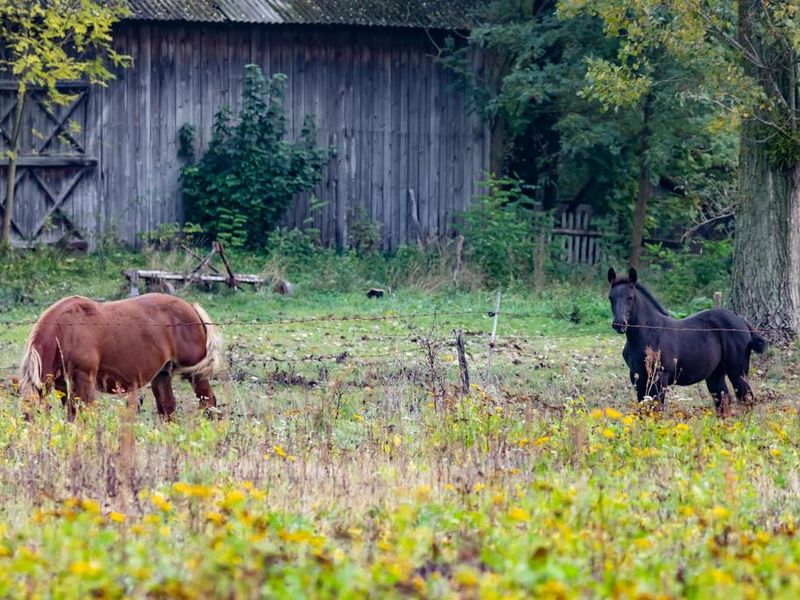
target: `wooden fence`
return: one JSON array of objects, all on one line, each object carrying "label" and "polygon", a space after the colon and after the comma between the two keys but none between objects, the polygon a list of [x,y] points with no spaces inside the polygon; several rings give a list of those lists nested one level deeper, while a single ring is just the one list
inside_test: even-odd
[{"label": "wooden fence", "polygon": [[[413,29],[371,27],[125,22],[115,32],[115,48],[132,56],[135,62],[105,88],[80,89],[73,106],[52,108],[34,101],[25,108],[26,137],[21,141],[20,184],[14,217],[16,240],[25,243],[52,242],[70,235],[92,243],[109,233],[127,243],[138,243],[139,235],[161,224],[192,218],[183,214],[179,190],[178,130],[184,123],[195,125],[201,147],[209,142],[214,113],[222,106],[239,107],[246,63],[257,63],[267,75],[282,73],[288,76],[286,92],[287,124],[291,135],[297,135],[307,112],[316,116],[319,144],[334,146],[336,153],[314,194],[322,207],[313,211],[310,195],[299,196],[283,220],[287,226],[314,225],[325,243],[346,246],[353,221],[366,218],[379,224],[384,248],[391,249],[409,241],[421,230],[430,235],[447,235],[456,214],[468,206],[488,168],[489,141],[487,128],[469,107],[453,76],[436,60],[435,32]],[[0,88],[0,155],[7,146],[6,132],[13,112],[14,95],[10,81]],[[0,199],[4,189],[4,169],[0,169]],[[413,208],[408,201],[409,189],[415,196]]]},{"label": "wooden fence", "polygon": [[562,210],[560,218],[560,226],[555,227],[552,231],[556,243],[563,244],[564,253],[563,257],[565,261],[571,264],[582,264],[593,265],[599,263],[601,259],[602,239],[603,233],[592,228],[591,221],[592,211],[590,206],[582,204],[574,207],[567,206]]}]

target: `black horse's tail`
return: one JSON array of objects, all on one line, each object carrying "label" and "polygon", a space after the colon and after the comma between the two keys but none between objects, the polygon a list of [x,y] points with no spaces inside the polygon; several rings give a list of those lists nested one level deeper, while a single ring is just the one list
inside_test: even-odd
[{"label": "black horse's tail", "polygon": [[755,352],[760,354],[765,352],[768,346],[768,342],[748,324],[748,328],[750,332],[751,336],[750,347]]}]

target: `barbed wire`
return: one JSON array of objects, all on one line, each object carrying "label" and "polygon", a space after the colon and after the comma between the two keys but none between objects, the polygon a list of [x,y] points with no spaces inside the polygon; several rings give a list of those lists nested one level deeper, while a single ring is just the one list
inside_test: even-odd
[{"label": "barbed wire", "polygon": [[[229,326],[268,327],[312,323],[335,322],[369,322],[398,321],[422,318],[481,316],[492,318],[496,316],[512,319],[540,318],[544,315],[528,312],[490,311],[461,310],[463,311],[437,311],[375,315],[322,315],[306,317],[270,319],[230,319],[207,321],[193,321],[162,323],[140,319],[131,319],[126,321],[84,320],[71,322],[36,319],[0,320],[0,327],[10,327],[27,325],[31,326],[40,322],[63,327],[76,327],[99,326],[125,327],[138,326],[174,328],[178,327],[203,325],[220,327]],[[636,329],[684,332],[722,332],[757,333],[769,336],[780,332],[776,330],[763,329],[751,327],[747,328],[723,327],[689,327],[678,325],[627,324],[627,328]],[[477,336],[490,334],[481,332],[465,332],[463,334]]]},{"label": "barbed wire", "polygon": [[7,320],[0,321],[0,326],[34,325],[40,321],[65,327],[106,325],[110,326],[129,327],[133,325],[138,325],[168,327],[194,326],[201,324],[215,326],[243,325],[250,326],[254,325],[259,326],[287,325],[320,322],[377,321],[400,320],[415,318],[465,316],[472,316],[485,314],[474,311],[435,311],[429,312],[380,315],[327,315],[306,317],[274,319],[270,320],[250,319],[232,319],[209,321],[192,321],[168,323],[161,323],[139,319],[124,321],[87,320],[71,322],[53,321],[37,319]]}]

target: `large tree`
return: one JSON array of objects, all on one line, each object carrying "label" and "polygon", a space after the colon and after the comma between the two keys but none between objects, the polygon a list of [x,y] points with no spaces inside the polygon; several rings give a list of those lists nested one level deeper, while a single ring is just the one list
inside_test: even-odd
[{"label": "large tree", "polygon": [[0,238],[0,247],[9,247],[14,204],[18,143],[22,127],[24,106],[32,88],[43,88],[50,103],[67,104],[75,98],[59,90],[59,82],[86,79],[89,83],[102,85],[114,77],[109,66],[125,66],[131,59],[116,52],[112,46],[112,26],[126,10],[121,2],[95,2],[91,0],[0,0],[0,72],[6,71],[16,83],[16,101],[7,151],[8,165],[5,200]]},{"label": "large tree", "polygon": [[619,106],[638,101],[659,83],[650,74],[653,53],[669,55],[680,65],[687,83],[686,100],[724,109],[730,123],[740,124],[739,191],[735,206],[736,224],[732,286],[732,306],[758,327],[769,331],[774,339],[794,338],[800,326],[800,137],[797,126],[798,56],[800,45],[799,6],[792,2],[768,2],[764,0],[739,0],[738,4],[717,0],[639,0],[633,3],[622,0],[560,0],[560,8],[565,15],[592,14],[602,18],[608,35],[621,40],[616,60],[595,63],[595,73],[614,76],[609,81],[633,92],[627,95],[616,93],[613,86],[603,86],[610,101]]},{"label": "large tree", "polygon": [[[548,208],[557,200],[592,203],[600,212],[610,208],[621,217],[623,230],[628,232],[628,256],[633,267],[639,263],[646,230],[653,222],[650,203],[656,184],[668,176],[687,194],[685,216],[690,210],[698,180],[694,175],[698,166],[729,165],[733,162],[731,132],[709,130],[706,126],[719,112],[714,105],[685,102],[685,93],[693,87],[684,67],[663,49],[652,47],[642,50],[648,61],[640,66],[650,77],[635,79],[615,66],[624,41],[608,32],[603,20],[580,4],[559,18],[556,0],[495,0],[485,4],[478,20],[483,24],[472,31],[466,45],[450,44],[444,51],[444,63],[463,77],[475,109],[490,123],[492,132],[492,170],[497,174],[517,176],[541,190],[540,197]],[[472,60],[475,51],[482,60]]]}]

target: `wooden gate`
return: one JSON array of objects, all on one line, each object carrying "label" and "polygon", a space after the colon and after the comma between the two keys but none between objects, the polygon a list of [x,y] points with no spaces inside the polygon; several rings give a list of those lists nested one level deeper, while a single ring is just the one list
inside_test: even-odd
[{"label": "wooden gate", "polygon": [[[12,221],[12,244],[19,247],[60,242],[71,246],[86,247],[100,215],[98,210],[99,184],[96,154],[98,147],[92,97],[88,85],[81,82],[61,84],[58,90],[73,97],[72,101],[64,106],[49,103],[43,90],[37,89],[30,90],[24,105],[22,127],[19,139],[15,199]],[[16,82],[0,80],[0,199],[0,214],[5,204],[5,196],[9,146],[16,105]]]},{"label": "wooden gate", "polygon": [[602,232],[591,229],[591,206],[583,204],[575,206],[565,206],[560,217],[560,226],[552,230],[553,236],[563,241],[564,257],[567,263],[595,265],[601,260],[601,244]]}]

